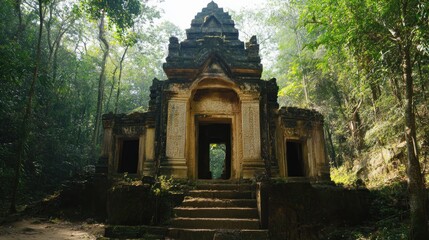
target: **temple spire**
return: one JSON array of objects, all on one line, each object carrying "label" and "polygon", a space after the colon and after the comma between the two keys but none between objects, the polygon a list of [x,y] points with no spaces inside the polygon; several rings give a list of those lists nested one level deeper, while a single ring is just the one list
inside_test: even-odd
[{"label": "temple spire", "polygon": [[254,37],[246,44],[239,40],[239,33],[230,15],[221,8],[212,0],[194,18],[191,23],[191,27],[186,30],[187,39],[179,43],[178,39],[174,37],[170,38],[169,50],[169,54],[163,67],[169,79],[180,79],[192,81],[202,69],[204,64],[214,57],[221,59],[227,69],[223,70],[230,72],[231,70],[233,76],[239,79],[250,78],[260,79],[262,69],[261,60],[259,56],[259,45]]}]

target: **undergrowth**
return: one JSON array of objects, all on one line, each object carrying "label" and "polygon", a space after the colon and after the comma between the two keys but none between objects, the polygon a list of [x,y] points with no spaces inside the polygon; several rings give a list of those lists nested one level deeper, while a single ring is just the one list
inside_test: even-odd
[{"label": "undergrowth", "polygon": [[377,189],[371,189],[372,203],[370,207],[370,219],[366,222],[358,226],[337,228],[333,229],[328,228],[323,231],[327,233],[323,239],[336,240],[344,239],[349,240],[403,240],[408,239],[409,223],[409,212],[407,192],[407,186],[406,182],[395,182],[391,184]]},{"label": "undergrowth", "polygon": [[337,168],[332,167],[331,170],[331,180],[336,183],[334,184],[341,185],[347,187],[352,187],[356,182],[358,178],[357,179],[356,173],[355,173],[345,165],[343,165]]}]

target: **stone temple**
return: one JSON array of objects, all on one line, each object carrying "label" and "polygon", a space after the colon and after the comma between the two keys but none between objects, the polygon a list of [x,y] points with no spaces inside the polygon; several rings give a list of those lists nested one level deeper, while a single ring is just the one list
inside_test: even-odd
[{"label": "stone temple", "polygon": [[192,19],[191,28],[186,30],[187,39],[180,41],[175,37],[169,39],[168,56],[163,66],[168,79],[164,80],[154,79],[150,91],[149,110],[143,113],[121,114],[104,114],[103,119],[104,135],[101,159],[106,163],[108,176],[126,174],[140,176],[168,175],[174,178],[194,180],[215,178],[210,169],[211,162],[210,149],[211,144],[221,144],[224,148],[224,156],[220,163],[222,167],[222,174],[216,178],[234,181],[254,178],[260,176],[272,178],[300,178],[315,181],[329,180],[329,164],[326,156],[322,115],[315,111],[290,107],[279,107],[277,100],[278,87],[275,79],[261,80],[261,74],[263,70],[259,53],[259,45],[255,36],[245,43],[239,40],[239,34],[230,15],[212,1]]}]

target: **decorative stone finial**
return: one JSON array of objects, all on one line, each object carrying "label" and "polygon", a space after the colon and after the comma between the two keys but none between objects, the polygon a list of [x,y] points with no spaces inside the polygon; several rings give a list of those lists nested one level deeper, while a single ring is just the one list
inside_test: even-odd
[{"label": "decorative stone finial", "polygon": [[257,38],[254,34],[254,36],[252,36],[249,42],[252,44],[257,44]]},{"label": "decorative stone finial", "polygon": [[174,36],[171,36],[169,39],[169,43],[172,44],[177,44],[178,42],[178,38]]},{"label": "decorative stone finial", "polygon": [[207,8],[213,8],[211,9],[215,8],[218,8],[218,5],[213,1],[211,1],[207,6]]},{"label": "decorative stone finial", "polygon": [[174,57],[178,57],[179,55],[179,53],[180,45],[177,37],[172,36],[169,40],[169,46],[168,48],[169,52],[168,57],[170,58]]},{"label": "decorative stone finial", "polygon": [[252,36],[250,40],[246,44],[246,49],[247,55],[249,58],[256,59],[254,60],[260,61],[259,52],[259,43],[258,45],[256,36]]}]

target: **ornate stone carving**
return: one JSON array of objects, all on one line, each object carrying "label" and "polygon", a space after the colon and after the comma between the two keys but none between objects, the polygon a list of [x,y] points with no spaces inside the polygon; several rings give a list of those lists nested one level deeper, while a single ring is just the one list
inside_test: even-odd
[{"label": "ornate stone carving", "polygon": [[248,103],[242,103],[242,118],[243,140],[243,159],[257,159],[261,157],[260,138],[260,133],[259,110],[259,102],[252,102]]},{"label": "ornate stone carving", "polygon": [[284,135],[287,137],[297,138],[301,137],[299,135],[298,129],[296,128],[284,128]]},{"label": "ornate stone carving", "polygon": [[170,100],[168,104],[168,109],[167,132],[167,137],[166,154],[167,158],[178,159],[185,158],[185,152],[186,130],[186,102]]}]

